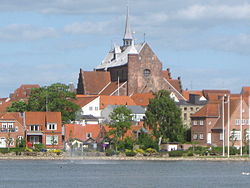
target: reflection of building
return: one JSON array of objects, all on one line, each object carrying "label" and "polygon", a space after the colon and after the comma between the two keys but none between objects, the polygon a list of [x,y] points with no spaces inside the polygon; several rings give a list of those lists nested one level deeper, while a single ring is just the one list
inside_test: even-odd
[{"label": "reflection of building", "polygon": [[150,47],[146,42],[135,44],[134,41],[129,22],[129,17],[127,14],[125,32],[123,39],[123,46],[114,45],[114,47],[105,57],[100,65],[96,67],[94,71],[89,72],[81,70],[79,75],[77,91],[78,94],[97,95],[132,95],[136,93],[142,93],[155,92],[162,89],[169,90],[177,99],[185,100],[182,94],[182,88],[180,78],[175,80],[171,78],[170,70],[168,69],[163,71],[161,62]]}]

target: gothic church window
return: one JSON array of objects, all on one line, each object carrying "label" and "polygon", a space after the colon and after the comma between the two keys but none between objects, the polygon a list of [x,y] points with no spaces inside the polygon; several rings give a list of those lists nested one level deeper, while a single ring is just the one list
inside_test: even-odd
[{"label": "gothic church window", "polygon": [[151,72],[149,69],[145,69],[144,72],[144,77],[146,77],[146,78],[150,76]]}]

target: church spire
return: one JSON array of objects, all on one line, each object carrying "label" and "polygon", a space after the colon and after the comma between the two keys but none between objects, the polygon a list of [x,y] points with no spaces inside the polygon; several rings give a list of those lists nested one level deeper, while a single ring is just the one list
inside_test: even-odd
[{"label": "church spire", "polygon": [[133,37],[130,25],[129,18],[129,8],[127,5],[127,11],[126,20],[125,31],[123,41],[123,45],[126,46],[131,46],[133,38]]}]

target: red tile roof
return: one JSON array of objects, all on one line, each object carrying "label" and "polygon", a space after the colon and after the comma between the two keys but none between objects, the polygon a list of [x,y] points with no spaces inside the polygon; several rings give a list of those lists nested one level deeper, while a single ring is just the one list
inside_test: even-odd
[{"label": "red tile roof", "polygon": [[109,72],[99,71],[82,71],[81,69],[84,83],[84,89],[86,94],[98,94],[105,86],[111,82],[110,78],[110,74]]},{"label": "red tile roof", "polygon": [[[110,95],[115,91],[118,89],[118,82],[110,82],[107,86],[103,91],[101,91],[100,95]],[[120,82],[119,84],[119,88],[123,83],[124,85],[124,82]]]},{"label": "red tile roof", "polygon": [[220,114],[220,103],[217,99],[217,101],[211,101],[207,104],[194,114],[190,117],[218,117]]},{"label": "red tile roof", "polygon": [[183,95],[185,99],[187,99],[189,101],[190,94],[195,94],[196,95],[203,96],[202,91],[199,90],[195,91],[190,90],[186,90],[182,92]]},{"label": "red tile roof", "polygon": [[154,97],[153,93],[137,93],[139,94],[135,94],[130,97],[134,100],[134,101],[136,105],[145,106],[147,106],[149,103],[150,99],[154,98]]},{"label": "red tile roof", "polygon": [[81,107],[85,106],[86,105],[98,97],[99,96],[84,95],[86,96],[82,95],[80,96],[78,95],[77,94],[77,98],[71,101],[73,102]]},{"label": "red tile roof", "polygon": [[100,98],[100,109],[104,109],[106,106],[111,105],[136,105],[132,98],[131,98],[128,96],[109,96],[101,95]]}]

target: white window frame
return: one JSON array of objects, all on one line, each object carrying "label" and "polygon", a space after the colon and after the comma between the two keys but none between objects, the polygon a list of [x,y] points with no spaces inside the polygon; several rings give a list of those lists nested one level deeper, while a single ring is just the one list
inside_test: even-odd
[{"label": "white window frame", "polygon": [[200,120],[200,125],[204,125],[204,121],[202,120]]},{"label": "white window frame", "polygon": [[194,120],[193,123],[193,125],[197,125],[197,120]]},{"label": "white window frame", "polygon": [[197,140],[198,138],[198,134],[194,133],[193,136],[193,140]]},{"label": "white window frame", "polygon": [[57,123],[47,123],[47,130],[57,130]]},{"label": "white window frame", "polygon": [[[238,141],[238,140],[241,140],[241,131],[238,131],[236,130],[236,131],[231,131],[231,133],[230,133],[230,138],[232,136],[233,133],[234,132],[235,135],[234,136],[235,136],[235,138],[233,138],[234,140]],[[235,139],[236,138],[236,139]]]},{"label": "white window frame", "polygon": [[[30,131],[35,132],[35,131],[39,131],[40,130],[40,126],[38,125],[30,125]],[[34,130],[34,128],[35,128],[35,129]]]},{"label": "white window frame", "polygon": [[199,139],[202,140],[204,140],[204,134],[202,133],[199,134]]},{"label": "white window frame", "polygon": [[220,133],[219,138],[220,141],[223,141],[223,133]]},{"label": "white window frame", "polygon": [[54,145],[58,145],[58,135],[46,135],[46,145],[53,145],[52,143],[52,139],[54,136],[55,141]]},{"label": "white window frame", "polygon": [[236,125],[240,125],[240,119],[236,119],[235,122]]}]

